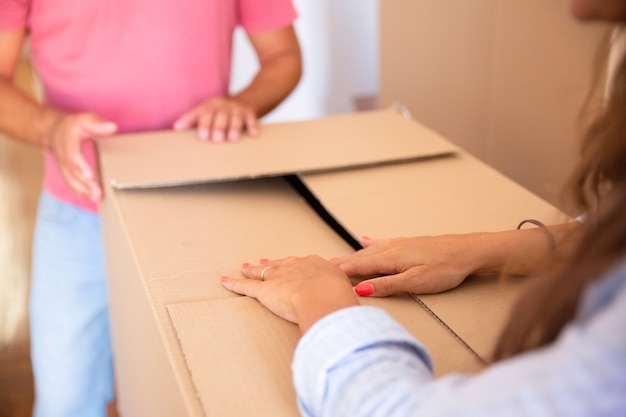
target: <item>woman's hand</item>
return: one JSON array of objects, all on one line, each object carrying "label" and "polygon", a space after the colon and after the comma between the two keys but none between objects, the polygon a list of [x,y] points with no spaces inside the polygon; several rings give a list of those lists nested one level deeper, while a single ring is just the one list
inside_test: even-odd
[{"label": "woman's hand", "polygon": [[354,287],[357,294],[364,296],[387,296],[398,292],[429,293],[441,292],[457,287],[470,274],[476,272],[485,257],[480,254],[481,243],[486,235],[478,233],[463,235],[449,235],[373,240],[364,237],[362,241],[365,248],[353,254],[333,260],[348,276],[370,278]]},{"label": "woman's hand", "polygon": [[566,223],[548,226],[549,232],[554,238],[557,248],[555,252],[546,236],[546,231],[540,228],[518,229],[495,232],[479,232],[475,233],[376,240],[363,238],[362,243],[365,248],[353,254],[332,260],[349,276],[354,277],[372,278],[358,284],[355,288],[356,293],[363,296],[386,296],[400,292],[408,292],[420,294],[441,292],[458,287],[468,275],[482,273],[501,273],[527,275],[544,271],[554,260],[557,252],[563,256],[567,253],[569,246],[566,242],[571,241],[579,227],[579,222],[573,221]]},{"label": "woman's hand", "polygon": [[345,274],[335,265],[314,254],[303,258],[291,257],[281,260],[269,261],[263,260],[259,266],[252,266],[246,263],[242,268],[242,272],[247,279],[241,279],[226,277],[221,278],[224,287],[236,293],[258,299],[268,309],[284,319],[298,324],[304,334],[313,324],[326,315],[343,308],[358,305],[351,283]]},{"label": "woman's hand", "polygon": [[45,141],[46,145],[53,152],[59,171],[68,187],[75,193],[96,202],[102,198],[102,191],[97,171],[87,162],[82,152],[84,143],[97,137],[104,137],[112,135],[118,130],[115,123],[105,121],[93,114],[87,113],[67,114],[55,111]]},{"label": "woman's hand", "polygon": [[178,119],[174,124],[174,130],[181,130],[189,129],[193,127],[197,128],[198,135],[201,140],[210,140],[214,142],[233,141],[237,141],[245,130],[250,136],[258,136],[258,122],[256,113],[252,107],[239,100],[232,98],[214,98],[206,101],[187,112]]}]

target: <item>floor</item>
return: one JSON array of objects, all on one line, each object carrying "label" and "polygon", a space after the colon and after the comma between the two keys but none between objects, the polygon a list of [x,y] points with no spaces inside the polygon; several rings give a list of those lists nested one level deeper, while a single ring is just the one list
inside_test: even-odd
[{"label": "floor", "polygon": [[33,400],[33,387],[30,361],[27,341],[22,341],[0,351],[0,417],[26,417],[31,415]]},{"label": "floor", "polygon": [[[0,417],[26,417],[31,415],[34,396],[32,372],[29,350],[27,303],[28,286],[30,271],[30,250],[37,200],[41,189],[42,163],[40,150],[36,147],[16,141],[0,135],[0,339]],[[29,63],[24,60],[18,71],[18,82],[26,91],[31,92],[32,82]],[[109,417],[118,416],[112,405],[109,410]]]}]

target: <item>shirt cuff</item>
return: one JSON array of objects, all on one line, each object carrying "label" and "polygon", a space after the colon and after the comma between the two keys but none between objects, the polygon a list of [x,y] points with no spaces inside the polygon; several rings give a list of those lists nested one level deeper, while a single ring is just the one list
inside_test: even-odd
[{"label": "shirt cuff", "polygon": [[324,397],[329,371],[353,353],[381,345],[400,346],[415,353],[416,358],[422,362],[427,370],[432,374],[432,362],[425,348],[409,333],[387,313],[380,308],[365,306],[356,306],[340,310],[323,318],[313,325],[300,341],[296,349],[292,366],[295,387],[298,394],[302,411],[307,414],[306,408]]}]

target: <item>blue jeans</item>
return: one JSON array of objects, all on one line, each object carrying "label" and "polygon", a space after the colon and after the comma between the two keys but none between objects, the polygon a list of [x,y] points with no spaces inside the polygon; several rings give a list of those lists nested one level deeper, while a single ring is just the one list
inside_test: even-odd
[{"label": "blue jeans", "polygon": [[33,246],[33,262],[30,301],[31,354],[35,381],[35,402],[34,417],[106,417],[106,407],[113,395],[113,376],[105,269],[100,219],[98,215],[60,201],[45,192],[41,196]]}]

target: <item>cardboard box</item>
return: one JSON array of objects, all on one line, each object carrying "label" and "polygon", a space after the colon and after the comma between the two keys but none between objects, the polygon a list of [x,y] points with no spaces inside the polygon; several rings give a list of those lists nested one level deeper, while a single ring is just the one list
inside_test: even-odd
[{"label": "cardboard box", "polygon": [[[521,213],[538,218],[550,206],[466,156],[449,156],[457,149],[432,132],[391,112],[384,111],[262,127],[262,137],[229,144],[198,143],[190,133],[156,133],[154,149],[149,134],[102,140],[99,144],[106,198],[101,209],[109,277],[111,316],[119,409],[122,416],[298,416],[289,367],[298,334],[296,327],[268,312],[254,300],[232,294],[220,286],[220,275],[238,276],[242,262],[314,253],[327,257],[347,255],[352,249],[283,178],[244,179],[298,172],[329,172],[302,177],[313,193],[355,235],[366,229],[370,235],[447,232],[457,221],[463,231],[486,225],[495,229],[514,225]],[[384,299],[363,299],[362,303],[386,309],[424,343],[432,353],[437,374],[478,371],[484,365],[475,353],[492,345],[492,333],[477,331],[475,323],[468,324],[463,311],[492,290],[475,285],[471,296],[440,295],[418,303],[406,294]],[[496,303],[481,312],[482,324],[508,311],[508,303]],[[486,186],[482,197],[459,185],[449,189],[455,178],[474,178],[474,187]],[[290,148],[305,169],[299,169],[289,157],[273,158],[284,153],[285,137],[301,145]],[[502,220],[495,221],[491,208],[497,209]],[[195,157],[201,152],[211,164]],[[182,163],[184,154],[195,163]],[[379,210],[368,211],[374,200]],[[414,162],[407,162],[404,147]],[[172,186],[143,189],[159,184]],[[167,168],[166,161],[178,161]]]}]

